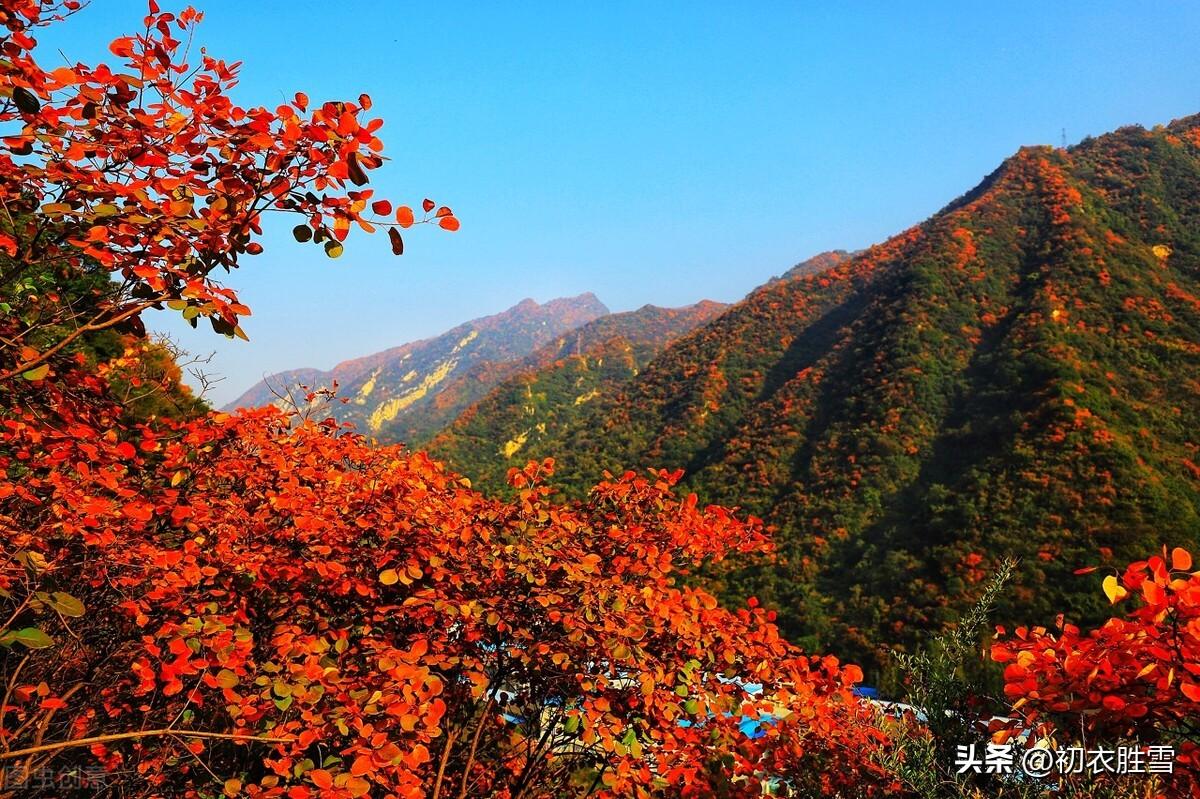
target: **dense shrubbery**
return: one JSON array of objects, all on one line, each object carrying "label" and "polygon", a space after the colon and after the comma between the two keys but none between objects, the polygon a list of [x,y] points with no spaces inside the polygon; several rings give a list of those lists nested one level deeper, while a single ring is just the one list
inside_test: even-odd
[{"label": "dense shrubbery", "polygon": [[[111,50],[130,61],[127,72],[79,66],[44,73],[32,56],[34,28],[75,7],[34,1],[3,3],[6,155],[0,157],[0,190],[6,210],[0,421],[4,698],[0,705],[0,755],[9,787],[44,773],[66,775],[99,763],[110,794],[129,795],[562,796],[572,793],[710,795],[755,793],[765,772],[818,793],[840,785],[859,794],[888,779],[867,757],[884,739],[849,690],[862,674],[829,658],[809,658],[781,639],[764,608],[722,609],[706,591],[676,584],[697,563],[767,546],[759,524],[672,494],[674,476],[624,477],[601,484],[584,504],[554,505],[539,480],[549,465],[514,474],[519,496],[511,504],[486,499],[421,455],[372,446],[332,425],[266,411],[242,416],[140,413],[124,390],[153,359],[137,345],[101,355],[97,335],[135,323],[143,310],[164,305],[234,336],[247,309],[211,273],[257,251],[258,215],[267,207],[302,215],[296,238],[320,241],[335,256],[350,226],[412,225],[406,207],[390,222],[363,218],[370,195],[364,170],[378,165],[377,123],[359,121],[369,102],[324,104],[305,118],[306,97],[275,110],[234,108],[224,96],[233,68],[207,57],[196,73],[174,60],[197,13],[149,13],[145,35],[117,40]],[[766,735],[748,740],[738,725],[768,711],[774,719]],[[445,229],[458,227],[447,209],[425,208]]]}]

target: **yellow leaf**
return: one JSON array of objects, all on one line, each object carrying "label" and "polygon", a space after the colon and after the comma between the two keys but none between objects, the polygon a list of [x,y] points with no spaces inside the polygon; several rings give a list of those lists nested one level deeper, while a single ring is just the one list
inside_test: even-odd
[{"label": "yellow leaf", "polygon": [[380,582],[385,585],[392,585],[399,581],[399,576],[396,570],[392,569],[386,569],[380,573],[379,578]]},{"label": "yellow leaf", "polygon": [[240,780],[234,778],[227,780],[224,784],[224,792],[226,796],[233,797],[239,794],[243,785]]},{"label": "yellow leaf", "polygon": [[30,381],[36,381],[45,378],[49,372],[49,364],[42,364],[42,365],[26,371],[21,374],[23,378]]},{"label": "yellow leaf", "polygon": [[1102,584],[1104,592],[1113,605],[1122,599],[1127,595],[1126,589],[1119,585],[1116,575],[1109,575],[1104,580]]},{"label": "yellow leaf", "polygon": [[180,470],[175,472],[172,476],[170,483],[171,487],[176,487],[185,480],[187,475],[185,470]]}]

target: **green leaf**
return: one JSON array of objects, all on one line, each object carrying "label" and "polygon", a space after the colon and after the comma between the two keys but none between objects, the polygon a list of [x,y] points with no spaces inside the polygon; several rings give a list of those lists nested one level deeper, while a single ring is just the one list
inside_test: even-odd
[{"label": "green leaf", "polygon": [[683,707],[686,712],[690,714],[696,714],[698,711],[698,702],[694,699],[690,699],[683,704]]},{"label": "green leaf", "polygon": [[40,649],[49,647],[53,645],[53,640],[45,633],[37,628],[30,627],[19,630],[6,632],[0,638],[0,645],[10,646],[14,643],[20,643],[30,649]]},{"label": "green leaf", "polygon": [[15,555],[15,559],[34,575],[40,574],[48,568],[47,558],[35,551],[22,550]]},{"label": "green leaf", "polygon": [[59,613],[66,617],[77,618],[84,615],[85,608],[82,602],[76,598],[64,592],[59,591],[52,594],[49,604]]},{"label": "green leaf", "polygon": [[26,371],[21,374],[23,378],[30,381],[36,381],[45,378],[49,372],[49,364],[42,364],[42,365]]},{"label": "green leaf", "polygon": [[580,724],[580,720],[579,716],[574,715],[567,718],[563,725],[564,732],[569,733],[567,734],[573,733],[577,730]]}]

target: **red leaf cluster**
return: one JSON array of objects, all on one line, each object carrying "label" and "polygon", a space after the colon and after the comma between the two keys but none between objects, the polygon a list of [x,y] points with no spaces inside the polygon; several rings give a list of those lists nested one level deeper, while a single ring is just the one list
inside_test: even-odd
[{"label": "red leaf cluster", "polygon": [[1011,636],[1004,635],[992,646],[992,659],[1005,665],[1005,694],[1036,733],[1034,740],[1046,735],[1077,734],[1081,727],[1087,740],[1127,740],[1147,744],[1166,743],[1177,747],[1178,755],[1170,784],[1172,795],[1193,796],[1200,792],[1200,748],[1194,723],[1200,715],[1200,572],[1192,572],[1192,554],[1178,547],[1169,552],[1164,548],[1162,554],[1130,564],[1122,574],[1105,577],[1104,590],[1112,604],[1124,607],[1125,613],[1086,633],[1061,620],[1056,630],[1018,627]]}]

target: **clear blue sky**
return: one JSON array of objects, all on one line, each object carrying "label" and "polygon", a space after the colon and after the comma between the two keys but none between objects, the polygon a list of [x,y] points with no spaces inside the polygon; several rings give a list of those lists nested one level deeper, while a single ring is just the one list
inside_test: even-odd
[{"label": "clear blue sky", "polygon": [[[166,311],[148,320],[193,351],[218,350],[214,368],[228,377],[213,397],[226,402],[264,374],[295,366],[320,367],[440,331],[531,297],[540,300],[592,290],[614,310],[737,298],[818,250],[864,247],[921,220],[966,190],[1022,144],[1071,142],[1128,123],[1151,125],[1200,111],[1200,6],[1190,3],[1068,2],[1046,3],[763,3],[744,7],[726,2],[317,2],[310,0],[208,0],[199,38],[215,55],[245,62],[239,102],[274,105],[301,89],[317,100],[373,96],[391,163],[372,175],[379,194],[416,205],[424,195],[453,207],[464,225],[459,233],[413,229],[403,258],[391,257],[384,237],[353,237],[337,262],[291,243],[287,225],[267,230],[266,251],[229,279],[255,313],[246,323],[249,344],[190,330]],[[137,28],[145,7],[141,0],[93,0],[91,7],[41,42],[86,62],[107,56],[106,41]]]}]

